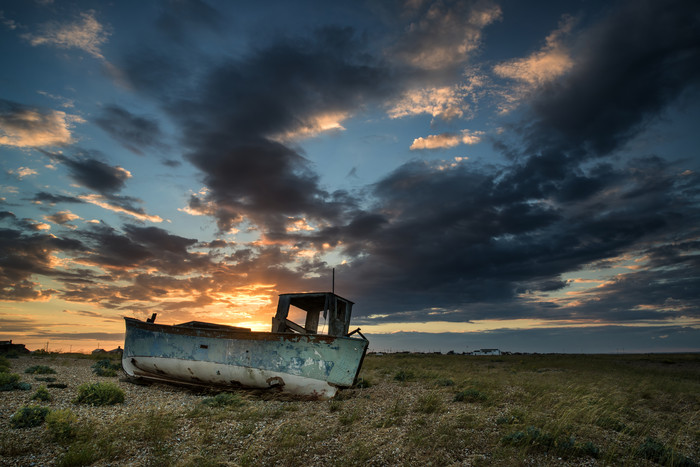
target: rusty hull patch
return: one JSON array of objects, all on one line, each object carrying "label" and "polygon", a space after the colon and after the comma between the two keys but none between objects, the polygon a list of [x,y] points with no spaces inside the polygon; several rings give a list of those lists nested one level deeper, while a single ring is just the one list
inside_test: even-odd
[{"label": "rusty hull patch", "polygon": [[285,384],[284,380],[279,376],[275,376],[267,379],[266,381],[269,387],[273,388],[274,387],[283,387]]}]

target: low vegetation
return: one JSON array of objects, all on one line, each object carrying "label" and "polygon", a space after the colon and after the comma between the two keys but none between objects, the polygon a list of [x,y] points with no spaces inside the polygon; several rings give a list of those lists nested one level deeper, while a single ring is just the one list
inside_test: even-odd
[{"label": "low vegetation", "polygon": [[45,365],[36,365],[28,368],[23,371],[27,374],[56,374],[56,371],[50,367]]},{"label": "low vegetation", "polygon": [[110,359],[103,359],[92,365],[93,373],[98,376],[109,377],[113,377],[118,375],[117,371],[121,369],[121,365],[117,363],[113,363]]},{"label": "low vegetation", "polygon": [[33,400],[44,401],[51,401],[52,397],[45,386],[40,386],[34,394],[31,399]]},{"label": "low vegetation", "polygon": [[28,428],[41,425],[44,421],[49,412],[48,408],[37,406],[23,406],[10,417],[10,425],[14,428]]},{"label": "low vegetation", "polygon": [[123,390],[118,386],[112,383],[94,383],[90,384],[86,383],[78,387],[78,394],[74,401],[75,403],[79,403],[99,406],[106,405],[112,405],[124,402],[125,394]]},{"label": "low vegetation", "polygon": [[[26,406],[27,396],[11,409],[17,413],[0,422],[0,432],[8,433],[0,442],[0,465],[32,464],[38,452],[59,466],[99,465],[350,465],[631,465],[698,466],[700,455],[700,355],[528,355],[486,356],[390,354],[381,356],[367,355],[360,376],[371,383],[340,391],[335,399],[327,402],[298,400],[263,391],[223,392],[215,395],[162,385],[136,386],[123,381],[94,383],[49,392],[53,399],[38,406]],[[84,363],[86,377],[94,381],[90,362]],[[66,380],[58,364],[58,378]],[[101,405],[127,401],[121,406]]]},{"label": "low vegetation", "polygon": [[238,407],[244,404],[244,402],[239,395],[226,392],[224,392],[212,397],[208,397],[201,401],[201,404],[211,407]]},{"label": "low vegetation", "polygon": [[45,421],[46,421],[47,429],[52,439],[57,442],[64,443],[71,441],[77,436],[79,429],[78,417],[69,409],[54,410],[47,414]]},{"label": "low vegetation", "polygon": [[0,391],[23,390],[27,390],[31,389],[31,385],[28,383],[20,381],[20,375],[18,374],[6,372],[0,372]]}]

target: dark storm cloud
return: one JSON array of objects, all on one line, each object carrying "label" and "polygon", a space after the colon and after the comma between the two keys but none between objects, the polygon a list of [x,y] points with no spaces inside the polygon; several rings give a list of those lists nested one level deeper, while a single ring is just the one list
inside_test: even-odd
[{"label": "dark storm cloud", "polygon": [[125,147],[136,154],[143,155],[145,150],[154,149],[161,149],[165,146],[162,140],[163,136],[158,122],[150,119],[144,116],[138,116],[131,113],[125,109],[116,105],[112,105],[104,108],[100,116],[95,119],[96,124],[105,131],[113,138]]},{"label": "dark storm cloud", "polygon": [[662,3],[654,1],[629,1],[618,7],[605,19],[584,33],[577,43],[574,51],[577,64],[566,77],[545,87],[533,105],[535,122],[526,131],[533,152],[539,152],[545,147],[567,151],[578,156],[605,155],[618,148],[636,134],[644,125],[657,116],[680,95],[700,83],[700,4],[691,0],[677,0]]},{"label": "dark storm cloud", "polygon": [[0,249],[3,253],[0,257],[0,298],[7,300],[30,300],[49,296],[57,291],[50,289],[42,289],[39,284],[31,281],[33,275],[59,276],[61,272],[52,266],[52,254],[61,252],[76,253],[84,250],[84,245],[77,240],[61,238],[51,235],[34,233],[30,234],[16,229],[0,229]]},{"label": "dark storm cloud", "polygon": [[39,203],[47,203],[51,205],[54,205],[58,203],[84,203],[84,201],[78,198],[72,196],[60,195],[56,195],[46,192],[38,192],[31,200],[32,202]]},{"label": "dark storm cloud", "polygon": [[74,157],[71,157],[56,153],[47,153],[48,156],[62,163],[68,168],[71,178],[81,185],[100,193],[108,195],[121,190],[125,185],[127,179],[131,176],[128,171],[118,166],[112,166],[102,161],[104,158],[99,151],[82,151]]},{"label": "dark storm cloud", "polygon": [[[152,61],[141,55],[131,57],[125,67],[135,87],[162,95],[162,104],[181,125],[188,159],[203,172],[210,193],[204,197],[192,197],[190,208],[216,216],[221,230],[227,230],[246,216],[273,232],[283,232],[287,216],[301,215],[334,221],[348,208],[337,200],[337,194],[325,192],[306,159],[288,145],[278,141],[298,131],[317,131],[316,118],[321,115],[353,112],[365,103],[392,92],[391,74],[369,51],[367,45],[350,29],[329,28],[317,31],[309,38],[283,37],[239,59],[221,63],[202,75],[194,89],[187,89],[186,80],[176,64],[161,56],[154,59],[165,64],[154,75]],[[186,99],[172,98],[183,88]]]},{"label": "dark storm cloud", "polygon": [[[368,306],[362,314],[404,312],[400,315],[383,316],[376,321],[423,321],[430,318],[448,321],[494,318],[513,318],[537,315],[567,320],[586,310],[587,315],[612,320],[661,319],[686,313],[697,314],[697,289],[688,278],[695,277],[691,241],[700,229],[700,213],[696,198],[683,195],[684,180],[678,167],[658,159],[641,159],[617,170],[605,164],[580,171],[578,178],[595,178],[599,189],[557,201],[525,191],[518,200],[516,192],[501,185],[517,175],[518,167],[512,168],[509,174],[478,171],[468,165],[448,170],[416,163],[404,166],[376,185],[374,193],[382,210],[392,215],[376,225],[371,234],[351,236],[349,229],[340,230],[345,249],[363,253],[354,262],[339,269],[339,275],[349,281]],[[627,254],[650,258],[648,269],[616,284],[595,289],[595,296],[581,298],[587,306],[567,308],[536,300],[536,293],[561,291],[570,285],[560,275]],[[668,315],[641,310],[640,306],[658,306],[673,298],[680,300]],[[556,197],[558,186],[554,181],[549,193]],[[657,248],[663,243],[663,262]]]},{"label": "dark storm cloud", "polygon": [[11,212],[7,211],[0,211],[0,220],[10,219],[11,220],[15,220],[16,218],[15,214]]},{"label": "dark storm cloud", "polygon": [[112,228],[105,226],[95,227],[89,231],[82,232],[85,243],[91,245],[92,255],[83,259],[88,262],[109,268],[128,270],[135,270],[151,268],[165,274],[181,274],[209,265],[209,260],[205,257],[187,252],[187,248],[195,244],[198,240],[186,238],[171,234],[164,230],[156,227],[140,227],[132,225],[125,225],[123,234]]}]

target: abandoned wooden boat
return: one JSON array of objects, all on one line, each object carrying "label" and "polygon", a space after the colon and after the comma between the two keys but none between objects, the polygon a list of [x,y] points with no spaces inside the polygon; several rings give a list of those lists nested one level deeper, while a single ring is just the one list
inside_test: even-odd
[{"label": "abandoned wooden boat", "polygon": [[[157,381],[234,387],[269,388],[295,395],[321,399],[331,399],[339,388],[350,387],[358,376],[369,342],[358,330],[348,333],[353,302],[329,292],[280,294],[276,315],[272,318],[272,332],[255,332],[250,329],[195,321],[174,325],[154,324],[155,315],[146,322],[126,317],[126,330],[122,364],[124,370],[129,376]],[[306,312],[305,325],[301,326],[289,319],[290,306]],[[318,328],[321,312],[327,321],[328,334],[318,334]]]}]

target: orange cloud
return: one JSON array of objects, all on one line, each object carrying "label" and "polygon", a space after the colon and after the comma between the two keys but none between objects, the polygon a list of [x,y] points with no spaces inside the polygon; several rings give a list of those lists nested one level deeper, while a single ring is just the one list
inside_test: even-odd
[{"label": "orange cloud", "polygon": [[70,129],[74,123],[85,123],[81,117],[67,114],[62,111],[41,111],[37,109],[14,105],[10,105],[10,109],[4,112],[0,111],[0,145],[19,147],[38,147],[68,145],[74,142]]},{"label": "orange cloud", "polygon": [[414,140],[410,148],[412,150],[435,149],[455,147],[461,144],[471,145],[479,143],[484,133],[483,131],[478,131],[462,130],[459,134],[449,133],[445,133],[437,135],[430,135],[425,138],[420,137]]}]

